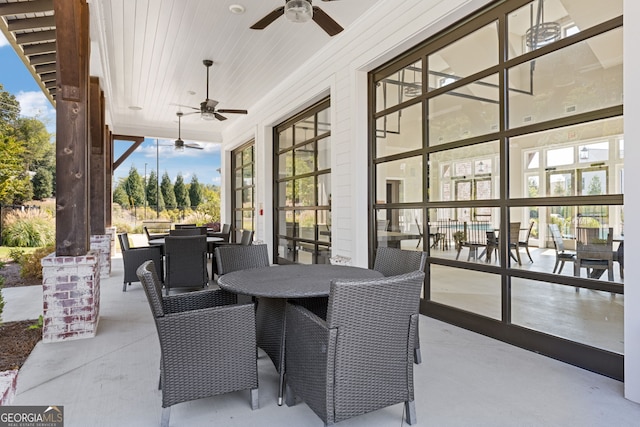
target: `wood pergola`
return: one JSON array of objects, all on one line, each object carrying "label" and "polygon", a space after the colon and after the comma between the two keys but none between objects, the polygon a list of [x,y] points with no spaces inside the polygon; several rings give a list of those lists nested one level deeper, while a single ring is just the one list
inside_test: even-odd
[{"label": "wood pergola", "polygon": [[[90,249],[90,235],[103,235],[112,224],[112,186],[113,172],[145,139],[139,136],[113,135],[105,121],[105,97],[98,78],[89,76],[90,41],[89,36],[89,8],[86,0],[0,0],[0,29],[5,36],[56,110],[56,256],[84,256]],[[133,142],[132,146],[118,159],[114,161],[113,144],[115,139]]]}]

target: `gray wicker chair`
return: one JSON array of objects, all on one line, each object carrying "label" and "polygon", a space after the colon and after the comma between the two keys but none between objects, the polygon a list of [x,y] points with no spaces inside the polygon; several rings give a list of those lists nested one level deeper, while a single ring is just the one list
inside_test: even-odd
[{"label": "gray wicker chair", "polygon": [[205,287],[208,283],[207,260],[207,247],[206,236],[202,235],[195,235],[193,236],[167,236],[165,239],[165,253],[166,267],[165,284],[167,296],[171,288],[184,287]]},{"label": "gray wicker chair", "polygon": [[127,285],[131,285],[132,282],[139,282],[136,272],[138,267],[147,260],[153,260],[156,267],[158,276],[162,281],[163,275],[161,246],[135,247],[130,247],[127,233],[121,233],[117,235],[121,249],[124,267],[123,292],[127,291]]},{"label": "gray wicker chair", "polygon": [[[281,357],[281,340],[285,299],[260,298],[256,305],[256,325],[257,345],[265,351],[272,361],[277,369],[279,369]],[[218,265],[218,270],[221,275],[244,269],[269,267],[268,248],[266,244],[258,245],[225,245],[216,248],[216,258]],[[250,297],[239,295],[238,302],[250,301]]]},{"label": "gray wicker chair", "polygon": [[156,274],[153,262],[147,261],[138,268],[137,273],[143,285],[156,325],[161,347],[160,386],[162,390],[162,412],[161,425],[169,426],[170,406],[183,402],[240,390],[251,389],[251,409],[259,408],[254,309],[252,304],[234,305],[234,296],[222,290],[205,290],[166,297],[162,297],[161,284]]},{"label": "gray wicker chair", "polygon": [[286,404],[293,405],[296,397],[300,398],[328,425],[395,404],[405,402],[407,424],[416,423],[413,376],[413,349],[418,320],[419,298],[424,278],[424,272],[416,271],[404,275],[362,280],[336,280],[332,281],[326,322],[302,306],[288,303],[286,307]]},{"label": "gray wicker chair", "polygon": [[[424,271],[426,266],[427,252],[417,251],[403,250],[395,248],[385,247],[378,247],[374,264],[374,270],[381,272],[384,276],[388,277],[403,274],[417,270]],[[416,333],[414,355],[415,364],[421,364],[421,355],[418,329],[416,329]]]},{"label": "gray wicker chair", "polygon": [[235,271],[253,268],[265,267],[269,266],[268,248],[266,244],[259,245],[222,245],[215,248],[218,273],[221,275]]}]

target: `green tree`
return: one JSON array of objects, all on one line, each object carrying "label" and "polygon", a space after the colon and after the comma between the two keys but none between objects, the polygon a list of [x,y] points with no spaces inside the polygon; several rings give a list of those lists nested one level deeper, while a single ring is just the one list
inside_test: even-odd
[{"label": "green tree", "polygon": [[158,182],[156,173],[153,169],[149,175],[147,183],[146,192],[146,199],[148,205],[154,208],[156,207],[156,202],[158,205],[158,212],[165,209],[164,203],[164,199],[161,192],[158,192]]},{"label": "green tree", "polygon": [[202,186],[199,182],[196,175],[194,174],[191,180],[189,188],[189,197],[192,207],[196,208],[202,203],[203,195],[203,190]]},{"label": "green tree", "polygon": [[206,222],[220,222],[220,188],[213,185],[203,185],[202,188],[203,199],[201,204],[197,208],[197,212],[206,218]]},{"label": "green tree", "polygon": [[174,185],[174,190],[176,202],[177,207],[182,208],[189,208],[191,205],[188,191],[186,187],[181,173],[179,173],[176,178],[176,181]]},{"label": "green tree", "polygon": [[3,84],[0,84],[0,134],[5,135],[7,131],[13,127],[19,116],[20,110],[20,105],[14,95],[4,90]]},{"label": "green tree", "polygon": [[22,159],[24,152],[24,147],[12,137],[3,137],[0,141],[0,202],[5,203],[19,203],[26,200],[30,200],[32,193],[30,181],[23,164]]},{"label": "green tree", "polygon": [[43,167],[38,168],[32,180],[33,190],[33,195],[35,199],[41,200],[46,198],[51,197],[53,190],[53,176],[49,170]]},{"label": "green tree", "polygon": [[125,180],[121,179],[119,183],[115,187],[113,191],[113,202],[118,204],[124,208],[130,208],[130,202],[127,193],[125,189]]},{"label": "green tree", "polygon": [[588,195],[601,195],[602,193],[602,184],[599,176],[596,175],[591,179],[587,192]]},{"label": "green tree", "polygon": [[176,203],[176,199],[173,185],[171,181],[167,172],[165,172],[162,177],[161,184],[161,192],[165,205],[166,209],[175,209],[177,205]]},{"label": "green tree", "polygon": [[53,142],[52,135],[48,132],[44,123],[36,118],[21,117],[17,119],[15,128],[12,133],[15,139],[23,144],[25,148],[23,159],[26,169],[30,171],[35,171],[40,168],[47,168],[51,173],[55,168],[55,147]]},{"label": "green tree", "polygon": [[145,202],[145,195],[143,179],[139,174],[136,168],[133,165],[130,169],[129,174],[125,182],[124,188],[126,192],[129,199],[129,204],[134,207],[143,206]]}]

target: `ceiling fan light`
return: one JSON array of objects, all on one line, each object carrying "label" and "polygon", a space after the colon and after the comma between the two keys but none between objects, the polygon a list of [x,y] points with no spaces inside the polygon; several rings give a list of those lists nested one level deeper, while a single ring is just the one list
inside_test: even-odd
[{"label": "ceiling fan light", "polygon": [[211,112],[210,112],[205,111],[201,112],[201,118],[208,121],[215,120],[215,117],[213,113]]},{"label": "ceiling fan light", "polygon": [[290,0],[286,2],[284,14],[287,20],[297,23],[302,23],[307,22],[311,20],[313,16],[313,9],[311,3],[307,0]]}]

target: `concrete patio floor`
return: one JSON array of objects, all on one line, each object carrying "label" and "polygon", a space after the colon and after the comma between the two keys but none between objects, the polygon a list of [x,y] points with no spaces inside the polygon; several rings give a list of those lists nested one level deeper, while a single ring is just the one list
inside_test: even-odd
[{"label": "concrete patio floor", "polygon": [[[500,342],[438,321],[421,316],[420,331],[423,363],[414,369],[417,426],[640,426],[640,405],[623,398],[623,383]],[[96,338],[58,343],[39,343],[19,373],[17,394],[13,405],[64,405],[65,426],[159,426],[161,410],[161,393],[158,389],[160,351],[158,338],[144,292],[139,284],[133,284],[126,293],[122,292],[122,261],[118,254],[113,260],[112,277],[101,282],[101,315]],[[293,407],[276,406],[277,372],[270,361],[261,351],[258,362],[260,410],[250,410],[248,390],[176,405],[171,410],[171,426],[323,426],[322,422],[303,402]],[[25,318],[36,318],[41,303],[34,289],[15,288],[3,290],[11,320],[18,320],[20,311],[26,313]],[[402,426],[402,403],[342,422],[340,426]]]}]

